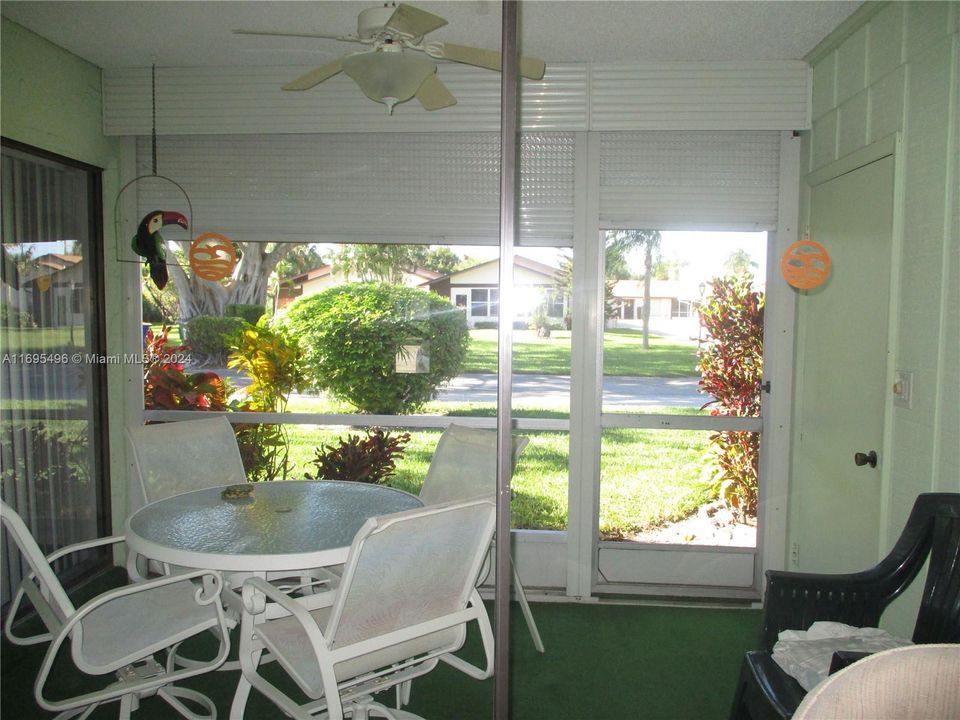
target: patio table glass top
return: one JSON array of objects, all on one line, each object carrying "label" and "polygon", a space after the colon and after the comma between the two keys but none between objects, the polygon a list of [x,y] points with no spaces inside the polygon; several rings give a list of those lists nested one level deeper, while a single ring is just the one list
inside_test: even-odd
[{"label": "patio table glass top", "polygon": [[392,488],[362,483],[330,481],[288,481],[282,482],[252,483],[240,487],[249,490],[249,496],[233,498],[223,496],[227,486],[202,489],[181,494],[148,504],[133,514],[127,521],[127,542],[131,550],[152,559],[177,565],[232,571],[292,570],[344,563],[354,535],[368,518],[423,506],[417,497]]}]

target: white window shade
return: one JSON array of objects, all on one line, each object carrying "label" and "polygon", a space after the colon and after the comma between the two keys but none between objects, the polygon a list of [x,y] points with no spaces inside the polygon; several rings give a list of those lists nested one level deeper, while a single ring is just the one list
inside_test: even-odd
[{"label": "white window shade", "polygon": [[[208,231],[220,232],[237,241],[376,242],[414,242],[464,244],[497,244],[499,229],[499,137],[495,133],[376,133],[288,135],[181,136],[158,138],[159,173],[175,180],[189,193],[193,208],[193,235]],[[568,245],[572,244],[574,195],[574,137],[572,133],[525,134],[521,142],[520,245]],[[163,183],[143,183],[137,192],[141,214],[157,208],[179,210],[185,200],[176,187]],[[138,138],[138,172],[150,173],[151,147],[149,138]]]},{"label": "white window shade", "polygon": [[616,132],[600,133],[600,226],[607,228],[750,230],[774,230],[777,218],[779,170],[779,133],[757,131],[701,132]]}]

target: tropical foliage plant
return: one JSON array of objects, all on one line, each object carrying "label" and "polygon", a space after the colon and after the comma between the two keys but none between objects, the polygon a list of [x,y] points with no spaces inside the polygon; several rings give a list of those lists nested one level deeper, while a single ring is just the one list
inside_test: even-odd
[{"label": "tropical foliage plant", "polygon": [[[305,382],[304,364],[296,337],[283,327],[272,327],[263,318],[256,326],[250,326],[237,336],[232,346],[227,368],[236,369],[251,379],[250,384],[244,388],[245,399],[232,404],[232,409],[243,412],[285,413],[290,394],[301,389]],[[289,441],[285,425],[252,423],[235,425],[238,444],[248,477],[251,481],[267,481],[286,478],[290,470],[289,455]]]},{"label": "tropical foliage plant", "polygon": [[145,409],[188,410],[206,410],[221,411],[227,409],[227,400],[230,390],[228,384],[215,372],[185,373],[183,358],[189,350],[189,345],[171,346],[168,339],[170,326],[163,326],[160,332],[156,333],[151,329],[146,331],[143,363],[144,405]]},{"label": "tropical foliage plant", "polygon": [[[753,290],[753,276],[747,272],[738,275],[713,279],[711,292],[700,309],[700,321],[708,336],[699,353],[700,388],[714,398],[702,407],[711,407],[711,414],[716,416],[755,417],[760,415],[763,349],[764,294]],[[714,479],[718,492],[740,516],[755,516],[757,504],[759,454],[759,438],[757,433],[740,431],[721,431],[711,435]]]},{"label": "tropical foliage plant", "polygon": [[411,439],[409,432],[396,435],[377,427],[366,431],[366,437],[362,438],[358,435],[348,434],[345,439],[341,437],[336,445],[324,445],[316,449],[313,464],[317,474],[305,473],[308,479],[343,480],[381,484],[393,476],[396,470],[396,460],[403,457],[406,445]]},{"label": "tropical foliage plant", "polygon": [[[420,289],[381,283],[352,283],[338,286],[294,301],[283,322],[300,340],[312,385],[366,413],[393,414],[415,411],[434,396],[441,384],[458,375],[466,356],[469,333],[464,313],[440,296]],[[396,373],[396,358],[408,345],[419,345],[429,356],[428,372]]]}]

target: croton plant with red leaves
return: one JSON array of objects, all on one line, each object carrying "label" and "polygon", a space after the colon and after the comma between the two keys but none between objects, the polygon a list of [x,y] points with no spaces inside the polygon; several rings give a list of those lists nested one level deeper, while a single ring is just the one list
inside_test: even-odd
[{"label": "croton plant with red leaves", "polygon": [[[763,353],[764,294],[753,290],[753,276],[747,273],[741,275],[713,279],[711,292],[700,309],[700,322],[708,337],[699,353],[700,385],[702,391],[714,398],[704,405],[715,416],[756,417],[760,415]],[[740,516],[755,516],[757,507],[759,452],[759,436],[756,432],[721,431],[711,435],[713,449],[714,477],[718,493]]]},{"label": "croton plant with red leaves", "polygon": [[171,327],[165,325],[158,334],[151,329],[146,332],[143,368],[144,376],[144,408],[149,409],[182,410],[207,410],[222,411],[227,409],[227,399],[229,392],[223,379],[214,372],[184,373],[184,364],[180,360],[189,349],[186,345],[174,346],[170,344],[168,336]]}]

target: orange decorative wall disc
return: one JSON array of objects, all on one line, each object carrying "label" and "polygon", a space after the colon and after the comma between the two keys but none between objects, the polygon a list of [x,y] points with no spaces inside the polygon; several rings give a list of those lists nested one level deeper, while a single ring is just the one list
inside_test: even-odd
[{"label": "orange decorative wall disc", "polygon": [[782,257],[780,265],[782,274],[787,283],[798,289],[810,289],[818,287],[827,281],[830,273],[831,263],[828,251],[819,243],[806,238],[790,245]]},{"label": "orange decorative wall disc", "polygon": [[232,241],[221,233],[207,232],[198,236],[193,242],[189,251],[189,263],[194,273],[203,280],[214,281],[221,280],[230,276],[237,262],[237,255]]}]

